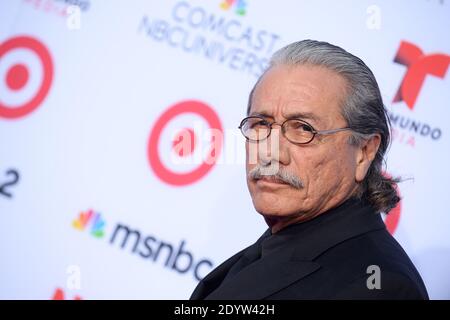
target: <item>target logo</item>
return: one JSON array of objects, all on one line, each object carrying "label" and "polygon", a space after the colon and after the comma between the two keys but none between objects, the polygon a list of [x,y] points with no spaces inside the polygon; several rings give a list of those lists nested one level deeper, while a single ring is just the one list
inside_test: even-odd
[{"label": "target logo", "polygon": [[43,43],[33,37],[25,36],[18,36],[9,39],[0,44],[0,117],[10,119],[20,118],[27,115],[36,109],[40,105],[47,95],[51,86],[53,77],[53,63],[49,51]]},{"label": "target logo", "polygon": [[182,186],[194,183],[202,178],[211,170],[219,156],[223,145],[223,131],[220,119],[215,111],[209,106],[201,101],[187,100],[178,103],[168,108],[157,120],[151,132],[147,149],[150,166],[159,179],[168,184],[175,186]]}]

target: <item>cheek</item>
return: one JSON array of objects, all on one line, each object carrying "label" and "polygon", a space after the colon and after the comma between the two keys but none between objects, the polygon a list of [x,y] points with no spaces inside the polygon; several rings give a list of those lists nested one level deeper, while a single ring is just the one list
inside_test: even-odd
[{"label": "cheek", "polygon": [[323,166],[325,161],[324,157],[324,153],[317,149],[302,149],[300,148],[291,153],[293,159],[292,163],[294,167],[291,169],[302,181],[305,187],[305,190],[308,191],[311,187],[317,180],[320,175]]},{"label": "cheek", "polygon": [[348,146],[344,145],[340,145],[340,147],[321,149],[309,150],[295,157],[295,161],[298,175],[302,180],[304,182],[306,191],[308,196],[317,196],[328,192],[334,188],[339,184],[350,177],[355,168],[353,161],[349,154]]},{"label": "cheek", "polygon": [[320,179],[322,186],[326,186],[327,182],[329,184],[328,188],[335,188],[339,185],[346,185],[351,183],[354,179],[354,175],[355,167],[354,162],[349,149],[348,145],[344,145],[346,146],[341,146],[341,149],[337,149],[328,155],[322,166],[321,171],[322,173]]},{"label": "cheek", "polygon": [[335,172],[336,176],[340,176],[343,178],[350,178],[354,179],[354,175],[356,168],[356,153],[355,155],[356,150],[353,146],[349,145],[346,140],[343,140],[333,152],[332,163],[331,163]]}]

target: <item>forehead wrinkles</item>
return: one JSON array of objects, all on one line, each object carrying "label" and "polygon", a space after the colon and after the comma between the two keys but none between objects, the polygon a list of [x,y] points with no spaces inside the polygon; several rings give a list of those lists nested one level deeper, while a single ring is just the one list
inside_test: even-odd
[{"label": "forehead wrinkles", "polygon": [[321,100],[320,92],[323,91],[319,87],[314,85],[305,83],[291,82],[286,89],[286,96],[284,96],[286,103],[295,102],[309,102],[312,100]]},{"label": "forehead wrinkles", "polygon": [[322,89],[316,85],[291,81],[283,84],[277,84],[271,87],[270,84],[261,86],[260,90],[255,92],[256,93],[254,97],[252,111],[257,113],[257,111],[272,115],[280,115],[284,118],[288,117],[292,114],[298,112],[314,112],[314,106],[323,102],[324,98],[322,94],[320,93]]},{"label": "forehead wrinkles", "polygon": [[[261,112],[279,117],[284,117],[288,114],[298,112],[313,112],[322,118],[330,118],[332,113],[336,117],[340,117],[341,113],[339,108],[346,99],[347,87],[347,83],[346,79],[334,72],[325,68],[314,66],[300,66],[296,67],[276,66],[268,71],[257,85],[253,93],[252,104],[250,112]],[[328,109],[333,106],[337,106],[338,110],[332,110]],[[338,111],[340,114],[334,114],[334,111]]]},{"label": "forehead wrinkles", "polygon": [[287,104],[291,102],[298,102],[316,100],[322,100],[323,95],[319,94],[324,90],[316,85],[303,82],[302,83],[291,81],[292,82],[276,83],[260,83],[255,89],[253,101],[256,105],[267,105],[268,103],[272,106],[278,106],[281,104]]}]

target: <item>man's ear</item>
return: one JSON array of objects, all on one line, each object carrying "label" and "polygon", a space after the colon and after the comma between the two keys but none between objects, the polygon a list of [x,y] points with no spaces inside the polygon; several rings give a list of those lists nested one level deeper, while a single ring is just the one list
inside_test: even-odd
[{"label": "man's ear", "polygon": [[358,148],[356,161],[356,165],[355,178],[356,182],[360,182],[363,181],[372,162],[375,157],[381,142],[381,137],[379,134],[375,134],[370,138],[362,142]]}]

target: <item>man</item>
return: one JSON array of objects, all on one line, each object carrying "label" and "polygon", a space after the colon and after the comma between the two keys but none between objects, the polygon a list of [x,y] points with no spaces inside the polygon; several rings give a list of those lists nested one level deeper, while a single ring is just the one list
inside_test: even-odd
[{"label": "man", "polygon": [[428,299],[427,291],[420,276],[405,252],[385,228],[380,212],[388,213],[400,200],[396,193],[396,180],[382,175],[383,158],[390,141],[388,121],[376,79],[364,62],[341,48],[325,42],[306,40],[288,45],[274,54],[269,67],[257,82],[250,95],[246,119],[241,121],[240,129],[247,140],[246,145],[248,186],[255,209],[263,216],[269,228],[256,243],[233,256],[201,280],[190,299]]}]

